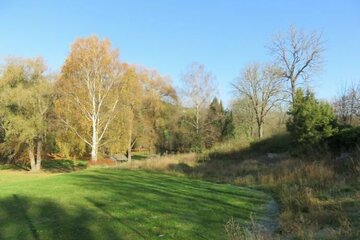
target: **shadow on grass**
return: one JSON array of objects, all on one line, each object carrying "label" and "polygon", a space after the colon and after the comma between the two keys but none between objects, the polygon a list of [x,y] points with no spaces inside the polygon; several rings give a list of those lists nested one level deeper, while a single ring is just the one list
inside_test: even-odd
[{"label": "shadow on grass", "polygon": [[[71,212],[67,209],[55,202],[48,199],[32,198],[14,194],[10,197],[0,200],[0,239],[50,239],[63,239],[69,240],[86,239],[90,240],[99,238],[91,228],[94,219],[96,219],[96,215],[84,207],[78,206]],[[105,225],[102,230],[100,236],[104,239],[121,239],[118,233]]]},{"label": "shadow on grass", "polygon": [[18,164],[0,164],[0,170],[17,170],[22,171],[24,170],[28,171],[28,167],[24,165]]},{"label": "shadow on grass", "polygon": [[71,172],[73,171],[86,169],[87,165],[85,161],[77,161],[67,160],[61,159],[63,160],[46,160],[42,161],[42,168],[44,171],[53,172]]},{"label": "shadow on grass", "polygon": [[[86,183],[84,187],[90,189],[101,189],[109,195],[105,198],[86,198],[88,202],[127,229],[146,239],[161,237],[176,239],[223,239],[224,233],[224,224],[231,216],[244,223],[248,221],[251,213],[261,215],[268,200],[267,196],[259,192],[226,185],[213,184],[197,180],[140,171],[122,170],[97,170],[95,175],[76,175],[77,178]],[[117,204],[121,205],[122,209],[117,208]],[[120,200],[115,204],[116,199]],[[111,203],[107,199],[112,199]]]},{"label": "shadow on grass", "polygon": [[[85,161],[77,161],[61,159],[62,160],[43,160],[41,166],[43,171],[51,172],[55,173],[66,172],[71,172],[79,170],[82,170],[87,168],[87,162]],[[19,164],[0,164],[0,170],[8,170],[25,171],[30,171],[30,167],[28,163],[23,165]]]},{"label": "shadow on grass", "polygon": [[243,223],[247,222],[251,213],[261,215],[264,205],[268,200],[266,195],[260,192],[228,185],[211,184],[207,182],[191,179],[141,171],[106,169],[97,170],[85,171],[74,174],[65,174],[52,177],[43,182],[38,181],[33,185],[29,183],[30,192],[20,188],[6,188],[3,193],[8,195],[0,198],[0,239],[128,239],[224,239],[224,224],[231,216]]},{"label": "shadow on grass", "polygon": [[134,224],[129,224],[127,223],[122,219],[113,215],[106,207],[106,204],[99,202],[90,198],[86,197],[85,199],[91,203],[102,212],[106,215],[112,219],[116,221],[125,227],[136,233],[143,238],[146,239],[146,236],[145,236],[139,231],[134,227],[132,225]]},{"label": "shadow on grass", "polygon": [[144,160],[148,158],[149,156],[148,154],[144,153],[133,153],[132,158],[132,160]]},{"label": "shadow on grass", "polygon": [[210,159],[223,160],[242,160],[246,158],[257,157],[264,155],[268,153],[273,153],[277,154],[287,152],[292,148],[292,144],[290,136],[287,132],[283,134],[275,135],[268,138],[257,140],[251,143],[249,147],[236,150],[226,151],[212,152],[211,151],[209,155]]}]

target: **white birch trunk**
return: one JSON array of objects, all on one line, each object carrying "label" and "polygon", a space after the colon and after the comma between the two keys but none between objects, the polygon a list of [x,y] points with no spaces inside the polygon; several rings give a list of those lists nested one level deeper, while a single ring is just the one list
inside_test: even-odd
[{"label": "white birch trunk", "polygon": [[41,169],[42,155],[41,157],[42,151],[42,141],[40,141],[37,143],[37,147],[36,162],[36,167],[35,165],[36,171],[40,171]]},{"label": "white birch trunk", "polygon": [[93,125],[92,130],[92,136],[91,153],[91,160],[93,161],[97,161],[98,145],[98,134],[96,125],[96,121],[94,119],[92,125]]}]

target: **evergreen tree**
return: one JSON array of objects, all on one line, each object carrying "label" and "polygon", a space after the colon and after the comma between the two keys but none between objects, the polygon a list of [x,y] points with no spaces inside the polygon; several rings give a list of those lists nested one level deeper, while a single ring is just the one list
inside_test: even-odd
[{"label": "evergreen tree", "polygon": [[209,106],[207,117],[207,121],[205,133],[205,146],[210,147],[216,143],[222,141],[228,137],[233,135],[234,129],[232,114],[232,112],[228,110],[224,110],[222,102],[215,97]]},{"label": "evergreen tree", "polygon": [[289,113],[291,117],[287,123],[287,128],[292,136],[294,141],[302,147],[308,148],[319,146],[317,145],[325,142],[323,141],[333,135],[336,131],[335,122],[335,116],[331,107],[329,104],[316,100],[315,95],[311,91],[307,90],[305,95],[302,89],[298,89],[295,96],[295,100],[291,109]]}]

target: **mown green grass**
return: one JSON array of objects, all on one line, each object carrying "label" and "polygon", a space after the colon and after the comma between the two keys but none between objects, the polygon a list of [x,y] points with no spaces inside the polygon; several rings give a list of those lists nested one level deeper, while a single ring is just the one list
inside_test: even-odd
[{"label": "mown green grass", "polygon": [[234,217],[241,223],[248,222],[251,212],[260,218],[267,212],[266,207],[270,200],[269,196],[261,192],[229,185],[221,185],[187,178],[142,171],[107,169],[98,169],[64,174],[23,174],[0,170],[0,239],[149,239],[226,239],[224,224],[230,217]]}]

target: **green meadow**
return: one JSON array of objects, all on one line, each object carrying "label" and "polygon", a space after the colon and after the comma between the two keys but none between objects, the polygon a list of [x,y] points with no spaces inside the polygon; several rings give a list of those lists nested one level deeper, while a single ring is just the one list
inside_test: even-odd
[{"label": "green meadow", "polygon": [[247,224],[251,215],[255,215],[258,221],[267,222],[265,216],[269,210],[270,197],[262,192],[226,184],[217,184],[204,181],[158,173],[134,170],[105,169],[92,169],[78,172],[59,174],[35,174],[13,171],[0,171],[0,239],[174,239],[227,239],[224,225],[231,217],[242,223]]}]

